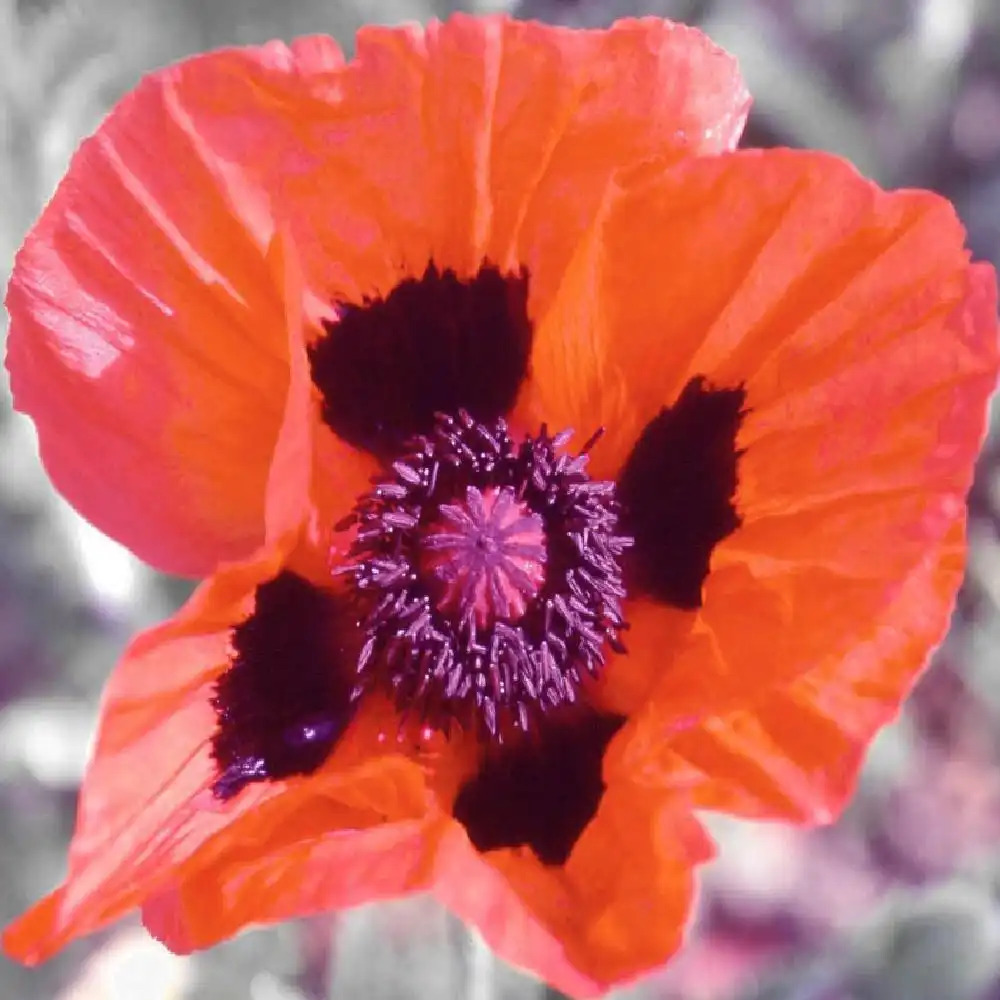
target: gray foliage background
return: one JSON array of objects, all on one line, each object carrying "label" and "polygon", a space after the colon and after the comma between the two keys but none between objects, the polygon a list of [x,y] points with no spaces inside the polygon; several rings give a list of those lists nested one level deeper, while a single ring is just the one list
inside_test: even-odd
[{"label": "gray foliage background", "polygon": [[[619,995],[626,1000],[1000,1000],[1000,438],[988,441],[971,498],[971,566],[949,637],[901,718],[872,748],[855,802],[837,825],[816,832],[711,819],[722,856],[705,871],[703,896],[690,943],[669,968]],[[1000,263],[1000,1],[991,0],[525,0],[477,0],[467,9],[498,10],[573,25],[603,25],[620,16],[650,12],[698,24],[739,57],[756,101],[745,144],[819,146],[843,154],[886,186],[930,186],[956,201],[976,256]],[[6,920],[53,886],[62,874],[80,775],[92,730],[100,684],[131,632],[173,612],[189,585],[153,574],[79,520],[52,491],[38,465],[31,426],[11,411],[6,382],[0,382],[0,920]],[[359,24],[445,16],[453,5],[442,0],[0,0],[0,275],[6,276],[18,243],[61,174],[74,144],[151,67],[209,47],[321,31],[333,33],[347,49]],[[39,970],[25,970],[0,957],[0,1000],[320,1000],[324,998],[537,998],[555,995],[496,961],[456,921],[419,899],[256,932],[190,959],[172,957],[129,922],[71,948]]]}]

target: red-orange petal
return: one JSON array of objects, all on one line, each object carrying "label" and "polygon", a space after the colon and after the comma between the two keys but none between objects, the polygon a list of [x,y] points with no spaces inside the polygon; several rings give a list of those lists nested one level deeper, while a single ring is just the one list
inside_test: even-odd
[{"label": "red-orange petal", "polygon": [[628,628],[621,636],[628,653],[608,657],[597,679],[588,686],[588,702],[604,711],[629,717],[641,709],[664,674],[670,671],[675,658],[685,647],[696,621],[695,613],[666,606],[661,602],[648,599],[637,599],[626,602]]},{"label": "red-orange petal", "polygon": [[[760,815],[819,821],[841,809],[866,742],[893,714],[943,633],[962,574],[966,496],[998,367],[995,275],[989,267],[968,264],[963,231],[948,203],[928,193],[885,194],[827,155],[779,151],[731,155],[658,179],[626,212],[632,235],[649,226],[669,231],[676,258],[661,269],[653,240],[630,243],[629,269],[652,290],[639,306],[618,287],[605,314],[632,325],[634,344],[617,369],[630,387],[622,420],[639,425],[696,373],[721,386],[745,385],[748,412],[741,429],[737,507],[744,523],[715,550],[701,609],[688,640],[668,659],[650,645],[632,650],[661,673],[628,758],[639,768],[644,760],[667,786],[693,789],[700,804]],[[623,247],[624,232],[608,224],[610,248]],[[698,271],[712,277],[691,293]]]},{"label": "red-orange petal", "polygon": [[229,627],[250,613],[254,585],[276,573],[279,561],[270,553],[258,563],[233,568],[203,584],[175,619],[135,638],[111,676],[104,693],[98,739],[82,786],[76,830],[71,846],[68,877],[63,887],[18,919],[4,932],[3,947],[10,956],[32,963],[43,960],[73,938],[93,931],[136,905],[146,890],[172,865],[195,849],[206,826],[215,827],[227,820],[220,810],[199,816],[190,803],[208,790],[214,778],[208,743],[215,722],[209,701],[212,682],[228,660]]},{"label": "red-orange petal", "polygon": [[17,256],[6,302],[11,318],[7,362],[16,406],[36,421],[43,460],[56,486],[90,520],[157,567],[182,574],[203,575],[221,560],[246,556],[263,538],[264,488],[285,399],[288,371],[281,298],[263,257],[275,228],[268,198],[243,165],[223,159],[194,112],[209,100],[255,149],[294,144],[287,105],[301,74],[316,75],[340,61],[333,42],[289,48],[279,44],[201,57],[149,77],[119,104],[76,154],[66,176]]},{"label": "red-orange petal", "polygon": [[300,257],[287,229],[282,227],[272,241],[267,254],[270,268],[283,289],[289,377],[283,415],[269,467],[264,496],[265,543],[288,552],[287,567],[323,588],[331,583],[330,567],[333,550],[344,545],[334,537],[333,527],[351,507],[356,497],[367,490],[375,467],[374,459],[335,436],[320,418],[321,399],[311,377],[306,347],[316,334],[303,316],[305,295]]},{"label": "red-orange petal", "polygon": [[[592,456],[595,473],[614,476],[641,428],[698,373],[728,387],[756,376],[756,398],[749,402],[760,434],[774,430],[777,443],[790,440],[783,429],[809,412],[817,433],[826,425],[815,419],[817,395],[804,398],[814,408],[804,412],[798,396],[812,385],[828,400],[841,399],[838,421],[850,407],[855,387],[843,384],[842,369],[885,366],[894,345],[915,345],[924,326],[952,331],[960,316],[946,323],[942,313],[962,301],[967,283],[989,281],[969,270],[963,232],[947,202],[927,192],[884,193],[845,163],[825,154],[773,150],[747,151],[681,163],[669,171],[637,170],[605,204],[604,217],[578,255],[576,293],[565,296],[568,321],[553,324],[560,339],[535,377],[552,395],[570,375],[577,392],[552,396],[551,407],[583,414],[609,429]],[[949,358],[961,368],[971,353],[962,338],[944,331]],[[927,340],[907,369],[910,380],[921,375],[937,341]],[[989,379],[989,337],[981,335],[971,354]],[[905,437],[885,427],[879,443],[907,454]],[[987,333],[988,305],[966,310]],[[971,412],[981,411],[982,389],[968,396]],[[853,432],[826,444],[849,448]],[[789,482],[775,501],[782,504],[795,485]],[[785,462],[786,477],[796,477],[796,462]],[[855,424],[868,418],[863,408],[854,409]],[[764,397],[770,410],[766,423],[760,410]]]},{"label": "red-orange petal", "polygon": [[343,812],[325,814],[321,808],[312,808],[312,822],[307,829],[282,829],[274,844],[237,843],[207,866],[177,876],[174,882],[142,904],[143,921],[150,933],[174,952],[184,954],[216,944],[252,926],[346,908],[373,901],[397,897],[426,887],[435,838],[426,821],[414,819],[350,830],[351,816]]},{"label": "red-orange petal", "polygon": [[[943,637],[953,596],[961,579],[964,560],[964,526],[956,520],[947,539],[905,578],[889,606],[881,610],[878,621],[859,631],[850,650],[815,656],[812,668],[796,673],[797,659],[782,663],[791,679],[772,681],[750,691],[760,655],[797,656],[801,651],[751,635],[741,658],[730,641],[723,665],[717,634],[707,634],[687,652],[682,670],[690,676],[696,657],[707,668],[700,692],[711,691],[705,702],[716,707],[706,716],[699,705],[686,720],[656,704],[637,718],[630,744],[618,746],[613,765],[656,785],[685,791],[697,805],[744,816],[812,823],[826,822],[836,817],[851,796],[865,751],[876,732],[894,718],[927,659],[928,651]],[[744,671],[739,684],[729,686],[726,708],[711,689],[721,666],[729,677]]]},{"label": "red-orange petal", "polygon": [[95,749],[83,783],[76,828],[70,850],[68,875],[64,885],[13,923],[4,933],[3,946],[9,955],[27,963],[41,962],[71,940],[96,930],[152,898],[171,893],[188,874],[202,871],[232,850],[251,867],[257,853],[291,851],[298,840],[346,827],[353,829],[420,819],[429,801],[422,767],[393,748],[373,750],[376,706],[356,719],[324,766],[312,775],[252,785],[230,800],[221,803],[211,792],[218,774],[210,747],[217,720],[211,704],[215,681],[228,664],[231,629],[252,611],[255,588],[281,571],[287,553],[275,546],[246,563],[231,565],[206,581],[173,620],[136,638],[113,673],[105,691]]},{"label": "red-orange petal", "polygon": [[17,260],[7,300],[12,319],[8,358],[16,404],[36,421],[44,463],[58,488],[93,522],[161,569],[200,576],[221,560],[244,557],[262,540],[263,491],[289,376],[278,303],[261,258],[280,215],[301,247],[312,316],[329,311],[332,300],[382,292],[431,259],[467,271],[487,256],[508,266],[528,265],[534,276],[533,308],[541,315],[613,172],[655,155],[668,159],[732,147],[749,103],[733,61],[694,30],[656,19],[622,22],[607,31],[578,32],[509,20],[457,16],[442,25],[361,31],[355,60],[346,70],[332,40],[317,38],[204,55],[152,75],[118,105],[93,138],[85,142]]},{"label": "red-orange petal", "polygon": [[261,151],[213,115],[204,125],[236,161],[256,160],[303,247],[308,284],[327,298],[359,302],[364,295],[386,294],[403,276],[421,274],[429,261],[469,274],[487,258],[504,268],[529,267],[532,284],[531,310],[541,317],[614,172],[658,156],[665,161],[732,148],[738,137],[750,102],[734,61],[694,29],[653,18],[618,22],[608,30],[576,31],[498,17],[454,16],[444,23],[398,28],[368,27],[358,33],[355,57],[330,85],[325,116],[301,115],[299,149],[276,147]]},{"label": "red-orange petal", "polygon": [[610,782],[598,810],[563,867],[546,867],[528,849],[507,849],[481,855],[472,848],[461,829],[452,827],[438,850],[433,892],[452,911],[478,928],[491,948],[502,958],[537,975],[552,986],[574,997],[594,997],[662,965],[681,944],[693,907],[695,866],[711,858],[714,847],[692,813],[687,798],[635,783],[620,774]]}]

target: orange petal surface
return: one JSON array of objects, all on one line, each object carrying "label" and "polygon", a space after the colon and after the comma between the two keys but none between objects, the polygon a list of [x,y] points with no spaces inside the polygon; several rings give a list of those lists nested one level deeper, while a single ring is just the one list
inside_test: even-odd
[{"label": "orange petal surface", "polygon": [[[285,556],[279,549],[269,549],[250,562],[230,566],[206,581],[173,620],[136,638],[113,673],[105,691],[96,746],[83,783],[65,885],[9,926],[2,937],[6,953],[28,963],[40,962],[73,939],[98,929],[146,901],[175,891],[184,874],[202,871],[235,847],[239,859],[232,870],[247,868],[249,880],[263,844],[295,861],[297,845],[343,828],[360,829],[386,822],[411,822],[423,814],[427,797],[422,767],[391,747],[372,753],[378,718],[359,716],[321,770],[312,775],[253,785],[231,800],[219,802],[211,792],[218,773],[210,747],[217,720],[210,702],[216,680],[228,664],[231,628],[252,613],[254,589],[280,571]],[[197,925],[183,932],[198,937]]]},{"label": "orange petal surface", "polygon": [[320,418],[320,396],[312,381],[306,347],[316,333],[304,316],[305,291],[299,255],[287,229],[283,228],[274,236],[268,251],[268,264],[283,290],[289,381],[278,437],[271,458],[264,494],[264,525],[266,542],[289,552],[288,567],[321,587],[329,586],[332,549],[344,543],[334,537],[333,526],[350,509],[358,495],[366,491],[376,466],[373,458],[336,437]]},{"label": "orange petal surface", "polygon": [[[890,604],[881,610],[877,621],[855,638],[851,649],[815,655],[812,666],[790,678],[753,687],[754,672],[765,653],[779,659],[800,653],[779,641],[769,650],[765,641],[748,638],[744,656],[736,655],[736,644],[723,645],[716,633],[707,633],[681,657],[680,670],[692,675],[698,658],[705,674],[706,703],[718,706],[710,715],[690,704],[698,697],[666,707],[663,701],[638,716],[630,743],[620,745],[609,765],[657,788],[666,785],[689,794],[697,805],[744,816],[810,823],[829,822],[840,813],[852,793],[866,748],[874,735],[896,715],[933,647],[945,633],[952,597],[961,580],[964,557],[963,528],[957,521],[940,547],[930,552],[902,583]],[[729,680],[729,709],[718,703],[723,683],[713,684],[722,671]],[[781,660],[789,675],[799,661]],[[681,718],[675,710],[687,706],[691,714]]]},{"label": "orange petal surface", "polygon": [[[745,386],[747,412],[739,437],[739,528],[718,545],[691,635],[670,658],[637,634],[631,651],[658,679],[630,759],[668,761],[649,780],[689,789],[698,784],[701,803],[761,815],[817,820],[834,815],[846,798],[864,747],[878,727],[892,717],[945,629],[962,573],[965,503],[998,366],[995,277],[988,267],[969,264],[962,229],[948,203],[926,192],[882,193],[841,162],[825,155],[776,151],[735,154],[677,169],[624,198],[608,225],[605,322],[632,330],[629,346],[610,361],[626,390],[620,419],[639,427],[697,373],[721,387]],[[668,234],[669,256],[654,237],[657,232]]]},{"label": "orange petal surface", "polygon": [[564,868],[545,868],[528,850],[499,851],[480,856],[454,821],[439,813],[383,825],[371,825],[370,817],[358,816],[356,829],[345,829],[351,816],[319,801],[297,816],[285,810],[281,816],[282,829],[261,836],[259,822],[253,834],[217,836],[218,850],[207,844],[195,862],[142,904],[146,928],[177,953],[207,947],[251,926],[428,890],[457,915],[475,925],[495,953],[574,997],[591,997],[658,967],[681,945],[692,909],[695,867],[712,856],[712,846],[683,799],[623,781],[612,786]]},{"label": "orange petal surface", "polygon": [[310,316],[329,312],[333,301],[388,291],[405,273],[420,273],[430,259],[467,272],[488,257],[506,266],[529,265],[534,275],[533,309],[542,314],[614,171],[653,156],[669,159],[730,148],[741,130],[749,101],[733,61],[697,31],[657,19],[621,22],[608,31],[578,32],[497,18],[455,17],[442,25],[361,31],[355,60],[346,68],[333,41],[319,38],[209,54],[153,74],[116,107],[94,137],[86,142],[17,259],[7,301],[12,318],[8,362],[16,403],[37,424],[44,463],[57,486],[84,515],[159,569],[194,575],[206,573],[221,560],[246,556],[262,538],[263,491],[289,377],[279,307],[262,258],[279,216],[287,219],[303,256]]},{"label": "orange petal surface", "polygon": [[248,555],[263,538],[264,489],[289,379],[280,290],[270,276],[263,254],[275,229],[268,198],[240,165],[220,159],[210,137],[193,121],[193,95],[225,99],[231,125],[258,148],[294,142],[284,118],[266,109],[281,106],[289,81],[335,60],[332,52],[303,46],[295,57],[284,45],[213,54],[152,75],[121,102],[75,156],[67,174],[18,254],[6,301],[11,318],[7,360],[16,407],[36,421],[43,461],[56,486],[90,520],[161,570],[202,576],[221,560]]},{"label": "orange petal surface", "polygon": [[385,294],[404,276],[420,275],[430,260],[468,275],[487,258],[506,270],[526,265],[532,275],[532,309],[542,316],[579,238],[589,224],[615,171],[657,156],[665,161],[732,148],[740,133],[750,102],[733,60],[694,29],[653,18],[618,22],[606,31],[576,31],[497,17],[454,16],[446,22],[400,28],[368,27],[358,33],[355,57],[324,93],[331,102],[321,119],[305,106],[297,121],[301,146],[259,150],[206,107],[206,132],[222,139],[235,161],[257,160],[302,246],[308,284],[327,298],[360,302],[365,295]]},{"label": "orange petal surface", "polygon": [[[211,946],[251,926],[295,918],[399,896],[424,888],[427,882],[430,854],[436,844],[425,821],[411,820],[350,830],[351,816],[342,811],[325,814],[321,804],[310,808],[313,826],[280,838],[275,847],[251,841],[231,847],[211,864],[183,876],[142,904],[143,922],[151,934],[180,955]],[[362,815],[353,821],[371,821]]]},{"label": "orange petal surface", "polygon": [[433,892],[452,911],[478,928],[491,948],[503,958],[538,975],[549,984],[573,997],[596,997],[663,964],[682,942],[694,901],[694,867],[712,857],[714,847],[692,814],[687,799],[624,780],[610,781],[597,812],[563,867],[546,867],[527,848],[501,850],[479,855],[459,828],[453,828],[438,850]]}]

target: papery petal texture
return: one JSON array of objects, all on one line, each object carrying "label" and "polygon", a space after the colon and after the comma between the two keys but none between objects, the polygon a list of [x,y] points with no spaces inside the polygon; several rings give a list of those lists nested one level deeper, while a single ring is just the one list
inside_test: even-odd
[{"label": "papery petal texture", "polygon": [[537,972],[551,985],[574,997],[594,997],[665,962],[682,942],[694,899],[694,869],[714,855],[713,844],[691,813],[688,799],[625,780],[610,782],[599,809],[563,868],[546,867],[529,850],[502,850],[480,856],[457,830],[438,852],[433,891],[453,912],[477,926],[492,949],[510,962]]},{"label": "papery petal texture", "polygon": [[[965,502],[997,372],[996,285],[991,268],[969,264],[962,229],[948,203],[926,192],[883,193],[845,164],[825,155],[775,151],[739,153],[675,170],[623,198],[605,233],[612,293],[603,316],[611,329],[626,325],[637,334],[607,362],[626,387],[617,425],[640,424],[696,373],[721,386],[743,385],[747,410],[739,436],[738,529],[716,547],[700,610],[687,642],[678,645],[668,661],[641,631],[632,637],[633,656],[658,677],[636,740],[635,767],[647,751],[665,762],[662,780],[691,787],[693,766],[700,774],[700,803],[777,818],[825,820],[841,808],[867,739],[894,714],[945,629],[962,573]],[[666,261],[653,241],[642,242],[641,231],[670,232],[671,256]],[[628,273],[650,291],[640,300],[619,264],[626,242],[631,251]],[[710,268],[714,279],[697,298],[685,293],[695,275]]]},{"label": "papery petal texture", "polygon": [[[55,484],[87,518],[160,569],[191,575],[205,574],[220,560],[248,554],[263,538],[263,495],[288,383],[288,362],[281,290],[267,270],[264,254],[275,229],[268,199],[239,166],[221,161],[191,117],[191,89],[242,90],[244,109],[278,99],[294,67],[283,45],[193,60],[194,87],[181,87],[175,68],[148,78],[117,106],[96,134],[82,145],[48,206],[17,256],[7,299],[11,320],[7,359],[15,405],[36,421],[43,460]],[[242,114],[239,127],[261,145],[287,140],[281,117]]]},{"label": "papery petal texture", "polygon": [[428,892],[477,929],[498,954],[573,996],[595,996],[661,965],[682,943],[694,904],[696,869],[714,852],[696,809],[804,823],[828,821],[845,806],[869,740],[894,715],[944,632],[964,568],[966,499],[999,365],[994,271],[970,261],[954,210],[929,192],[884,192],[834,156],[785,150],[735,151],[749,102],[734,61],[694,30],[647,17],[591,33],[461,14],[443,24],[362,30],[351,62],[326,38],[200,56],[150,76],[84,145],[18,258],[8,297],[12,320],[8,360],[16,404],[37,422],[43,459],[55,483],[88,518],[159,568],[209,577],[174,619],[134,640],[108,682],[64,885],[7,929],[4,949],[29,964],[138,907],[150,932],[178,953],[208,947],[250,926],[412,893]]},{"label": "papery petal texture", "polygon": [[[413,29],[365,28],[357,37],[355,57],[330,85],[330,108],[302,124],[303,150],[277,147],[265,152],[265,173],[282,192],[295,236],[311,250],[304,254],[309,284],[327,297],[357,302],[362,296],[388,293],[402,273],[419,274],[430,259],[469,275],[487,258],[502,269],[528,267],[540,314],[615,171],[658,157],[667,161],[733,148],[741,131],[750,102],[733,60],[694,30],[653,18],[619,22],[606,32],[578,32],[500,18],[456,17]],[[218,147],[238,162],[260,154],[215,113],[203,125]]]},{"label": "papery petal texture", "polygon": [[334,301],[389,291],[403,271],[438,257],[469,270],[488,257],[505,265],[518,261],[536,269],[541,310],[612,172],[656,154],[672,158],[729,148],[737,139],[749,102],[733,61],[695,31],[654,19],[623,23],[608,32],[580,33],[494,18],[458,18],[423,29],[368,29],[359,34],[356,59],[346,68],[334,42],[322,38],[212,53],[153,74],[115,108],[94,137],[85,142],[18,257],[7,300],[12,319],[7,363],[17,406],[38,426],[42,457],[55,484],[86,517],[161,570],[203,575],[221,560],[245,557],[263,538],[261,501],[288,376],[279,308],[259,258],[281,217],[299,240],[313,308],[322,312]]},{"label": "papery petal texture", "polygon": [[[253,612],[255,589],[279,571],[285,555],[275,548],[207,580],[173,620],[136,638],[117,666],[105,692],[93,759],[85,776],[65,884],[6,929],[2,942],[7,953],[31,964],[45,959],[72,939],[96,930],[152,899],[149,919],[161,936],[183,949],[221,939],[240,925],[224,921],[258,922],[312,910],[299,882],[251,917],[248,904],[263,899],[255,871],[266,881],[269,855],[280,871],[293,874],[346,851],[370,856],[396,875],[383,892],[398,894],[407,887],[407,865],[396,849],[409,842],[417,853],[429,850],[433,841],[413,839],[429,803],[423,768],[393,748],[372,753],[375,722],[360,721],[323,768],[314,775],[260,784],[229,803],[220,803],[211,792],[219,774],[210,743],[216,724],[211,702],[217,680],[229,663],[232,627]],[[183,905],[187,879],[195,886],[206,871],[218,886],[233,879],[232,910],[203,903],[185,916],[168,916]],[[314,906],[357,903],[364,880],[360,871],[339,897],[327,883],[313,885]],[[384,828],[380,835],[365,834],[372,827]]]}]

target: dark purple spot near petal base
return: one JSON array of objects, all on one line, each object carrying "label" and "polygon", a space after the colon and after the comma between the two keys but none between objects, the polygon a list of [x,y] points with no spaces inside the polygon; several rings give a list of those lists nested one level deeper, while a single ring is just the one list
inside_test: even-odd
[{"label": "dark purple spot near petal base", "polygon": [[588,714],[571,722],[554,720],[533,736],[488,755],[477,774],[460,789],[453,810],[456,820],[464,826],[473,845],[481,852],[524,845],[530,847],[544,864],[556,866],[565,863],[579,837],[596,812],[605,787],[602,775],[602,761],[607,744],[626,720],[618,716]]},{"label": "dark purple spot near petal base", "polygon": [[737,490],[739,452],[735,442],[744,413],[746,394],[743,388],[715,389],[703,377],[690,380],[673,406],[663,409],[644,429],[626,463],[618,484],[622,528],[636,541],[625,563],[626,583],[631,594],[643,593],[683,609],[695,609],[701,605],[702,588],[714,547],[741,524],[733,501]]},{"label": "dark purple spot near petal base", "polygon": [[249,783],[311,773],[321,766],[350,720],[353,664],[337,642],[337,610],[331,597],[297,575],[286,572],[257,588],[255,613],[233,629],[231,665],[218,680],[212,703],[217,715],[217,729],[212,741],[213,755],[221,773],[212,790],[219,799],[229,799]]},{"label": "dark purple spot near petal base", "polygon": [[323,398],[323,419],[340,438],[385,457],[397,451],[404,442],[433,429],[435,412],[456,413],[463,408],[479,421],[492,421],[509,410],[527,373],[533,332],[527,312],[528,271],[506,274],[486,262],[474,277],[461,279],[450,269],[440,270],[432,261],[421,277],[404,279],[383,298],[367,300],[360,304],[337,303],[337,319],[325,323],[326,333],[310,350],[312,377]]}]

